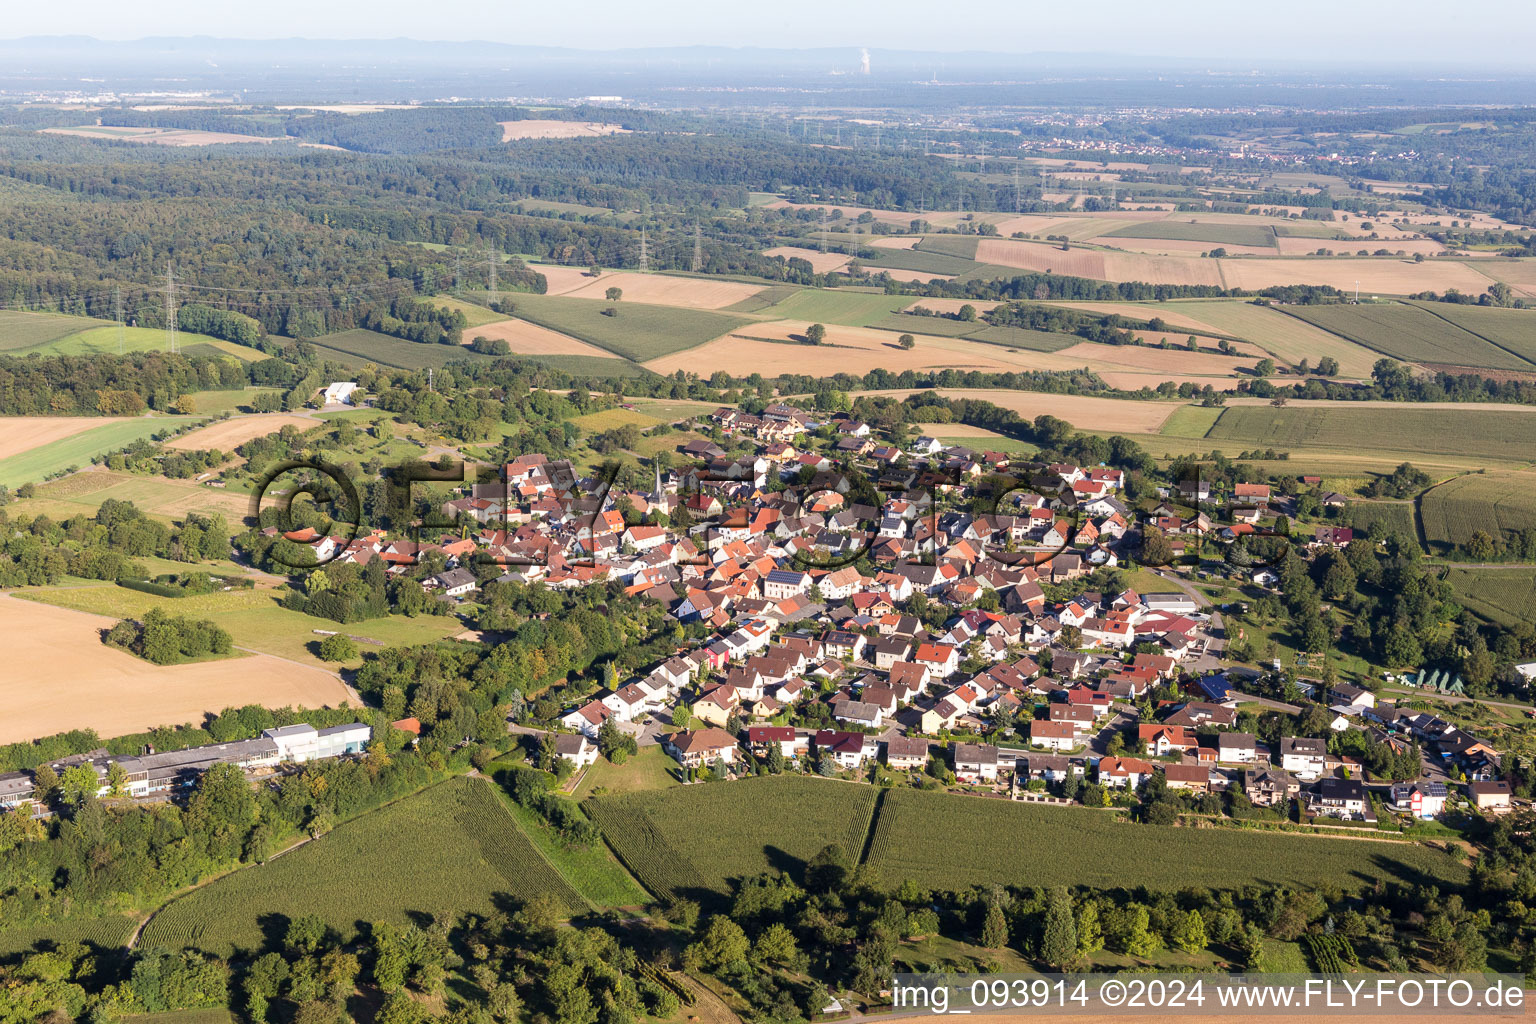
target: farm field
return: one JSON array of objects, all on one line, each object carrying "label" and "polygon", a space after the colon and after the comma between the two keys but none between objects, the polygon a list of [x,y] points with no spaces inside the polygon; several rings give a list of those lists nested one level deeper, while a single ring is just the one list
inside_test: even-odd
[{"label": "farm field", "polygon": [[465,332],[466,340],[472,340],[477,337],[505,340],[514,355],[552,355],[581,356],[612,361],[618,358],[612,353],[598,347],[530,322],[516,318],[502,319],[475,327]]},{"label": "farm field", "polygon": [[1332,446],[1356,451],[1373,450],[1402,453],[1405,459],[1420,453],[1521,462],[1528,461],[1536,438],[1536,416],[1528,412],[1412,407],[1390,408],[1379,405],[1368,408],[1301,406],[1279,408],[1246,405],[1228,407],[1207,435],[1207,439],[1285,448],[1291,446],[1314,447]]},{"label": "farm field", "polygon": [[82,917],[44,923],[27,925],[0,930],[0,957],[30,950],[39,942],[63,943],[77,941],[106,948],[124,945],[136,924],[135,920],[125,915],[108,915],[100,918]]},{"label": "farm field", "polygon": [[1376,522],[1382,522],[1389,533],[1396,533],[1414,537],[1418,536],[1414,505],[1409,501],[1356,501],[1348,505],[1348,521],[1354,530],[1368,532]]},{"label": "farm field", "polygon": [[[9,346],[0,339],[0,351],[12,355],[23,355],[32,353],[74,355],[103,353],[116,354],[119,349],[119,332],[117,327],[96,319],[69,317],[50,317],[51,321],[70,320],[77,324],[77,329],[35,342],[28,346]],[[256,349],[208,336],[187,332],[178,332],[178,348],[185,353],[233,356],[248,363],[268,358]],[[122,350],[128,352],[164,351],[168,345],[165,332],[159,329],[125,326],[122,330]],[[41,337],[45,332],[28,325],[21,338]],[[55,330],[62,329],[62,324],[55,323]]]},{"label": "farm field", "polygon": [[319,425],[319,421],[307,416],[281,413],[239,415],[198,429],[167,441],[167,447],[184,450],[213,449],[229,452],[247,440],[276,432],[288,425],[294,425],[302,431]]},{"label": "farm field", "polygon": [[552,264],[541,264],[529,264],[530,268],[538,272],[546,278],[546,296],[565,294],[592,282],[594,278],[588,273],[589,268]]},{"label": "farm field", "polygon": [[1303,886],[1334,883],[1347,888],[1362,888],[1378,879],[1411,881],[1423,875],[1448,880],[1465,880],[1468,871],[1444,852],[1413,844],[1362,841],[1220,829],[1208,830],[1120,823],[1103,811],[1085,808],[1033,806],[977,797],[899,789],[887,792],[880,807],[867,861],[887,880],[911,879],[923,886],[955,888],[990,883],[1172,889],[1189,885],[1192,877],[1215,889],[1249,884]]},{"label": "farm field", "polygon": [[196,415],[215,415],[227,412],[234,413],[243,408],[250,409],[256,397],[262,394],[271,394],[279,398],[283,395],[283,389],[278,388],[250,386],[242,389],[212,390],[193,392],[188,396],[194,403]]},{"label": "farm field", "polygon": [[804,289],[761,311],[763,315],[779,318],[857,327],[864,327],[883,319],[911,303],[910,297],[839,290]]},{"label": "farm field", "polygon": [[1536,365],[1415,305],[1394,303],[1388,304],[1285,306],[1285,314],[1348,338],[1366,347],[1404,361],[1516,370],[1536,371]]},{"label": "farm field", "polygon": [[[380,644],[359,643],[361,651],[378,650],[381,646],[429,643],[461,631],[462,626],[454,616],[384,617],[338,627],[337,623],[280,607],[281,592],[265,589],[231,591],[184,598],[166,598],[108,584],[97,584],[67,588],[43,588],[19,592],[29,601],[112,618],[139,617],[151,607],[161,607],[171,614],[213,619],[230,632],[236,646],[287,660],[289,673],[322,666],[315,653],[320,638],[312,631],[341,629],[351,635],[376,640]],[[361,657],[343,665],[354,668],[361,664]],[[334,682],[329,667],[324,674]]]},{"label": "farm field", "polygon": [[368,362],[405,369],[441,368],[450,362],[458,360],[487,360],[493,358],[470,352],[462,346],[417,343],[361,328],[357,328],[311,339],[311,343],[321,349],[324,358],[335,359],[357,368]]},{"label": "farm field", "polygon": [[572,890],[594,905],[602,907],[637,907],[649,902],[649,896],[601,842],[585,848],[568,845],[534,812],[517,804],[504,792],[498,792],[498,797],[504,809],[543,858]]},{"label": "farm field", "polygon": [[[1095,236],[1083,240],[1089,244],[1107,247],[1139,254],[1201,257],[1217,247],[1217,243],[1186,239],[1162,239],[1109,236]],[[1227,243],[1220,246],[1227,255],[1274,256],[1278,254],[1277,248]]]},{"label": "farm field", "polygon": [[1440,302],[1436,303],[1415,301],[1411,304],[1514,353],[1525,359],[1536,363],[1536,311],[1510,309]]},{"label": "farm field", "polygon": [[1451,568],[1446,578],[1460,603],[1481,617],[1493,623],[1509,627],[1522,623],[1536,623],[1536,572],[1528,567],[1506,567],[1489,566],[1472,569]]},{"label": "farm field", "polygon": [[981,239],[978,245],[976,258],[984,264],[1109,281],[1138,281],[1154,284],[1223,285],[1219,265],[1224,261],[1100,251],[1075,247],[1066,251],[1050,244],[998,239]]},{"label": "farm field", "polygon": [[102,470],[77,473],[39,485],[33,498],[18,502],[18,509],[32,514],[45,513],[58,519],[82,513],[90,515],[107,499],[130,501],[147,514],[165,519],[179,520],[190,512],[223,515],[232,528],[238,529],[249,511],[250,495],[240,490],[207,487],[188,480],[173,480],[159,476],[146,476]]},{"label": "farm field", "polygon": [[1426,541],[1432,553],[1448,553],[1453,547],[1466,547],[1475,531],[1485,531],[1497,540],[1508,541],[1513,533],[1536,526],[1536,472],[1490,472],[1470,474],[1454,478],[1429,489],[1419,498],[1419,511]]},{"label": "farm field", "polygon": [[605,294],[609,287],[619,287],[623,298],[617,303],[621,308],[631,303],[681,307],[697,309],[719,309],[747,299],[762,290],[763,285],[719,279],[624,272],[605,272],[595,279],[588,277],[585,284],[563,293],[572,297],[606,301]]},{"label": "farm field", "polygon": [[[100,643],[99,633],[114,624],[115,618],[89,614],[0,594],[0,613],[10,633],[8,670],[0,679],[0,703],[8,709],[0,722],[0,744],[81,728],[92,728],[105,738],[155,727],[201,720],[203,714],[253,702],[270,706],[336,706],[347,699],[347,690],[332,673],[261,655],[174,666],[158,666]],[[111,585],[49,592],[50,595],[81,594],[105,589],[134,593]]]},{"label": "farm field", "polygon": [[41,446],[53,443],[93,428],[134,421],[130,419],[101,417],[8,417],[0,420],[0,460],[12,457]]},{"label": "farm field", "polygon": [[452,922],[465,912],[490,912],[497,894],[505,893],[522,900],[548,894],[574,912],[585,904],[542,857],[504,809],[489,781],[456,778],[339,826],[329,834],[264,865],[242,869],[170,903],[151,919],[141,939],[147,945],[176,949],[192,947],[223,956],[264,948],[276,921],[284,921],[303,914],[317,914],[349,942],[368,921],[410,924],[418,914]]},{"label": "farm field", "polygon": [[[0,459],[0,484],[13,488],[23,483],[40,481],[50,474],[75,466],[88,464],[93,456],[120,449],[132,442],[195,419],[191,417],[146,417],[112,419],[102,418],[98,425],[63,434]],[[24,432],[44,429],[33,424],[51,421],[52,417],[4,417],[0,421],[8,438],[14,429]]]},{"label": "farm field", "polygon": [[1273,309],[1254,305],[1246,300],[1184,300],[1174,303],[1152,305],[1146,308],[1162,310],[1165,304],[1169,313],[1158,313],[1166,319],[1174,315],[1190,317],[1218,332],[1247,340],[1292,366],[1305,359],[1314,367],[1322,357],[1331,357],[1339,363],[1341,377],[1365,379],[1369,376],[1373,365],[1381,357],[1381,353],[1359,345],[1313,325]]},{"label": "farm field", "polygon": [[866,256],[859,261],[873,274],[888,273],[896,280],[916,280],[925,281],[934,278],[946,278],[970,274],[978,270],[980,264],[971,259],[922,249],[880,249],[871,257]]},{"label": "farm field", "polygon": [[1203,243],[1208,248],[1219,246],[1244,246],[1273,251],[1276,236],[1273,228],[1266,224],[1217,223],[1167,219],[1158,221],[1146,221],[1102,232],[1101,237],[1112,239],[1182,240]]},{"label": "farm field", "polygon": [[485,324],[499,322],[505,319],[505,315],[481,305],[450,296],[436,296],[431,299],[433,304],[439,307],[464,313],[469,326],[466,331]]},{"label": "farm field", "polygon": [[11,310],[0,310],[0,353],[8,353],[40,346],[82,331],[101,326],[102,321],[90,318],[48,313]]},{"label": "farm field", "polygon": [[187,129],[134,126],[128,127],[96,125],[88,125],[72,128],[43,128],[43,133],[179,147],[221,144],[268,144],[292,140],[282,136],[272,137]]},{"label": "farm field", "polygon": [[718,785],[676,787],[660,791],[596,797],[583,803],[621,859],[647,888],[662,897],[728,894],[731,880],[752,877],[767,871],[784,871],[798,875],[805,864],[831,842],[841,844],[852,861],[860,856],[875,805],[876,789],[837,781],[793,776],[774,776]]},{"label": "farm field", "polygon": [[846,254],[834,252],[822,252],[818,250],[794,246],[778,246],[763,250],[763,255],[770,257],[799,258],[810,263],[814,271],[819,274],[834,272],[840,270],[848,264],[850,259]]},{"label": "farm field", "polygon": [[666,375],[680,369],[706,376],[718,369],[743,375],[756,371],[769,376],[785,373],[833,374],[838,372],[865,373],[878,367],[892,371],[953,369],[1003,371],[1039,365],[1034,360],[1055,358],[1040,353],[1024,352],[1013,354],[1004,348],[960,339],[916,335],[916,348],[904,351],[897,343],[898,334],[890,331],[826,324],[826,341],[818,347],[800,342],[811,321],[776,320],[749,324],[699,347],[651,359],[644,364],[647,369]]},{"label": "farm field", "polygon": [[612,305],[604,300],[527,295],[519,295],[517,302],[517,317],[571,336],[626,358],[641,362],[690,349],[737,329],[750,322],[750,318],[712,311],[633,303],[627,300],[618,304],[618,316],[603,316],[602,311]]},{"label": "farm field", "polygon": [[595,137],[629,132],[619,124],[595,122],[536,119],[528,119],[503,122],[499,122],[502,128],[502,143],[530,139],[554,139]]},{"label": "farm field", "polygon": [[[1067,421],[1079,429],[1102,430],[1118,433],[1156,433],[1170,416],[1184,409],[1183,403],[1144,401],[1093,396],[1057,394],[994,389],[971,389],[941,388],[936,393],[948,398],[967,398],[985,401],[1013,411],[1030,420],[1044,413]],[[894,389],[862,392],[858,394],[883,395],[898,398],[913,394],[913,390]],[[963,426],[946,424],[939,428],[948,432]]]},{"label": "farm field", "polygon": [[1323,257],[1319,258],[1247,259],[1218,260],[1226,287],[1254,290],[1290,284],[1329,285],[1352,292],[1358,282],[1362,295],[1406,295],[1424,291],[1442,292],[1452,288],[1474,295],[1486,290],[1494,279],[1475,268],[1483,264],[1471,264],[1448,260],[1430,260],[1415,264],[1411,259]]}]

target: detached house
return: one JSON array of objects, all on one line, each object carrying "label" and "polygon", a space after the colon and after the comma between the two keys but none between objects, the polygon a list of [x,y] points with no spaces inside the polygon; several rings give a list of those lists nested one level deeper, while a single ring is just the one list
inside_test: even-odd
[{"label": "detached house", "polygon": [[1448,795],[1448,788],[1444,783],[1421,780],[1414,782],[1394,785],[1391,789],[1391,796],[1394,809],[1411,814],[1414,818],[1433,819],[1443,812]]},{"label": "detached house", "polygon": [[1365,789],[1360,781],[1353,779],[1326,778],[1319,783],[1317,791],[1312,800],[1313,813],[1348,819],[1363,816],[1367,805]]},{"label": "detached house", "polygon": [[996,745],[960,743],[952,746],[953,764],[957,779],[963,782],[996,781],[997,777],[999,754]]},{"label": "detached house", "polygon": [[707,728],[702,730],[684,731],[667,735],[663,740],[664,749],[684,767],[691,768],[714,763],[717,759],[729,764],[735,762],[737,750],[736,740],[723,730],[716,728]]},{"label": "detached house", "polygon": [[582,734],[561,734],[556,737],[556,752],[558,756],[572,762],[573,766],[579,770],[596,762],[599,753],[597,746]]},{"label": "detached house", "polygon": [[927,764],[929,753],[929,742],[922,737],[892,736],[886,743],[886,764],[894,770],[921,769]]},{"label": "detached house", "polygon": [[1281,739],[1281,768],[1293,773],[1303,780],[1313,780],[1321,776],[1326,766],[1326,742],[1321,739],[1286,737]]},{"label": "detached house", "polygon": [[1300,789],[1299,783],[1288,773],[1282,770],[1266,769],[1245,771],[1244,780],[1244,791],[1251,803],[1257,806],[1266,807],[1278,804],[1298,794]]}]

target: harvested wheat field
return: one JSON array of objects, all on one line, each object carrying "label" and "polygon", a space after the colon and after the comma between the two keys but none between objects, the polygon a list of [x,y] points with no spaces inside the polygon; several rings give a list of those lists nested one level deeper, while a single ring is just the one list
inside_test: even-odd
[{"label": "harvested wheat field", "polygon": [[466,332],[467,340],[483,337],[495,340],[506,340],[513,354],[540,355],[579,355],[600,358],[618,358],[615,354],[553,330],[523,320],[507,319],[475,327]]},{"label": "harvested wheat field", "polygon": [[630,132],[620,125],[592,122],[530,119],[517,121],[499,122],[503,131],[501,142],[532,139],[556,139],[594,137]]},{"label": "harvested wheat field", "polygon": [[94,729],[104,738],[141,731],[161,725],[200,721],[205,713],[253,703],[273,707],[338,705],[349,698],[346,687],[331,673],[270,656],[259,655],[176,666],[156,666],[100,643],[99,632],[114,625],[114,619],[0,595],[0,616],[10,637],[7,673],[0,674],[0,703],[7,711],[0,719],[0,743],[17,742],[73,729]]},{"label": "harvested wheat field", "polygon": [[826,324],[826,342],[818,347],[797,342],[811,323],[803,320],[780,320],[751,324],[705,345],[645,362],[646,368],[665,375],[680,369],[706,376],[718,369],[742,375],[757,371],[769,376],[784,373],[827,375],[839,372],[864,373],[881,366],[892,371],[941,369],[1005,371],[1027,368],[1076,368],[1048,353],[1028,351],[1011,352],[1001,346],[914,333],[917,344],[913,350],[903,350],[897,343],[898,334],[890,331]]},{"label": "harvested wheat field", "polygon": [[[763,255],[770,257],[782,256],[786,259],[795,258],[806,260],[817,274],[834,272],[840,270],[848,264],[850,259],[846,254],[832,252],[826,253],[811,249],[791,246],[779,246],[764,250]],[[916,243],[915,237],[911,242]]]},{"label": "harvested wheat field", "polygon": [[993,224],[1001,235],[1009,236],[1017,232],[1028,234],[1044,234],[1055,233],[1059,227],[1078,219],[1051,215],[1020,215],[1003,217],[1003,219],[993,219],[994,215],[988,214],[980,214],[977,219]]},{"label": "harvested wheat field", "polygon": [[593,283],[597,280],[589,275],[588,268],[547,264],[533,264],[529,267],[545,277],[547,285],[545,294],[552,295],[566,294]]},{"label": "harvested wheat field", "polygon": [[1536,260],[1500,258],[1480,261],[1477,266],[1489,276],[1507,284],[1512,288],[1532,297],[1536,297]]},{"label": "harvested wheat field", "polygon": [[0,420],[0,458],[6,458],[74,435],[93,428],[116,422],[121,422],[121,418],[93,417],[6,417]]},{"label": "harvested wheat field", "polygon": [[1494,280],[1464,263],[1438,260],[1416,263],[1409,259],[1316,258],[1312,259],[1241,259],[1208,261],[1219,264],[1226,287],[1254,290],[1291,284],[1330,285],[1352,293],[1358,283],[1362,295],[1404,295],[1427,291],[1443,292],[1451,288],[1474,295],[1483,293]]},{"label": "harvested wheat field", "polygon": [[1156,284],[1221,285],[1217,261],[1194,258],[1094,251],[1074,247],[1068,250],[1044,244],[1010,240],[982,239],[978,244],[976,259],[981,263],[1108,281],[1136,281]]},{"label": "harvested wheat field", "polygon": [[164,442],[167,447],[185,450],[214,449],[229,452],[246,441],[274,433],[291,424],[303,430],[319,425],[317,420],[304,416],[281,413],[262,413],[237,416],[199,429]]},{"label": "harvested wheat field", "polygon": [[605,273],[596,279],[587,278],[588,284],[563,293],[577,298],[604,299],[608,287],[619,287],[623,294],[621,301],[702,309],[719,309],[749,298],[762,290],[763,285],[731,281],[624,272]]}]

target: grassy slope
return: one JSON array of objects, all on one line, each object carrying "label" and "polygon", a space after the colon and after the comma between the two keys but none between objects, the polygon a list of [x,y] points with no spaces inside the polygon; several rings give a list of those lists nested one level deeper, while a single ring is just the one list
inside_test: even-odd
[{"label": "grassy slope", "polygon": [[1527,371],[1536,370],[1536,364],[1521,358],[1417,306],[1398,303],[1352,305],[1286,306],[1285,313],[1335,333],[1400,360]]},{"label": "grassy slope", "polygon": [[860,327],[873,325],[913,302],[910,297],[834,290],[804,289],[761,311],[763,315],[786,319],[793,319]]},{"label": "grassy slope", "polygon": [[1244,406],[1227,408],[1207,436],[1209,440],[1277,446],[1335,447],[1357,453],[1373,451],[1401,453],[1405,459],[1421,453],[1467,458],[1526,461],[1536,441],[1536,415],[1522,411],[1462,410],[1443,408],[1352,408],[1345,402],[1335,407],[1290,407]]}]

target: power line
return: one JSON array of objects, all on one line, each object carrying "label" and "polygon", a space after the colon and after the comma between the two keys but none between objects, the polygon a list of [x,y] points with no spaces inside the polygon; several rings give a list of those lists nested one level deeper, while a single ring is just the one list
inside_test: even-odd
[{"label": "power line", "polygon": [[701,272],[703,265],[701,230],[699,222],[696,219],[694,227],[694,245],[691,266],[692,272],[697,273]]},{"label": "power line", "polygon": [[125,336],[124,319],[121,290],[117,285],[113,287],[114,316],[119,350],[119,356],[125,353]]},{"label": "power line", "polygon": [[165,288],[166,330],[168,345],[168,350],[172,355],[177,353],[177,335],[175,287],[173,267],[168,263],[166,271],[166,283]]}]

